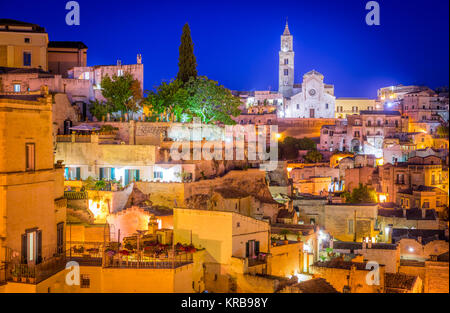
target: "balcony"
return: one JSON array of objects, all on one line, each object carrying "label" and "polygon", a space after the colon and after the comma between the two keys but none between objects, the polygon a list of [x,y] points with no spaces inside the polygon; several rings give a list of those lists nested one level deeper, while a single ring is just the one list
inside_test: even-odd
[{"label": "balcony", "polygon": [[105,261],[103,265],[104,268],[114,268],[157,269],[174,269],[186,265],[193,263],[193,253],[184,253],[178,254],[174,256],[148,256],[135,254],[131,255],[122,255],[120,254],[112,256],[107,252],[105,255]]},{"label": "balcony", "polygon": [[267,262],[267,253],[258,253],[258,254],[252,257],[248,257],[248,267],[258,266],[259,265],[266,264]]},{"label": "balcony", "polygon": [[36,265],[32,264],[24,264],[12,262],[7,262],[6,267],[6,271],[5,276],[6,280],[16,282],[32,284],[37,284],[59,272],[65,268],[67,260],[65,254],[61,254],[51,258],[41,263]]}]

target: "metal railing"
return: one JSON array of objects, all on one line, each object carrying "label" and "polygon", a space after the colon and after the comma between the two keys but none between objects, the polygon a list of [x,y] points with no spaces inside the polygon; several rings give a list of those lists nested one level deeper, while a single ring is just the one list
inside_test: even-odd
[{"label": "metal railing", "polygon": [[0,286],[6,283],[7,281],[6,270],[6,266],[4,265],[0,265]]},{"label": "metal railing", "polygon": [[105,254],[105,262],[102,267],[111,268],[131,268],[154,269],[173,269],[189,264],[193,263],[193,253],[184,253],[171,257],[146,257],[144,256],[138,259],[133,259],[126,256],[115,256],[111,257]]},{"label": "metal railing", "polygon": [[64,191],[64,198],[68,199],[69,200],[78,200],[87,199],[87,192],[77,191]]},{"label": "metal railing", "polygon": [[7,264],[6,279],[11,280],[15,282],[27,283],[32,284],[37,284],[50,277],[57,273],[65,268],[67,260],[65,254],[60,254],[38,264],[24,264],[11,262]]},{"label": "metal railing", "polygon": [[260,253],[252,257],[248,257],[248,265],[249,267],[263,264],[267,263],[267,254],[265,253]]}]

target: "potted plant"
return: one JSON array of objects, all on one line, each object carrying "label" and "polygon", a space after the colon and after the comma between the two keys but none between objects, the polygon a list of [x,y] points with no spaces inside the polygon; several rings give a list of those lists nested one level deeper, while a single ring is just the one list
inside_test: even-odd
[{"label": "potted plant", "polygon": [[36,280],[33,274],[31,273],[29,273],[28,282],[28,283],[33,284],[34,284]]},{"label": "potted plant", "polygon": [[280,235],[284,236],[283,244],[284,242],[284,244],[288,244],[287,234],[288,235],[292,232],[288,231],[290,230],[284,229],[280,231]]},{"label": "potted plant", "polygon": [[21,281],[22,283],[26,283],[27,281],[28,272],[28,268],[26,267],[24,267],[21,271]]},{"label": "potted plant", "polygon": [[19,280],[19,272],[17,268],[18,267],[14,267],[11,273],[13,281],[16,282],[20,281]]}]

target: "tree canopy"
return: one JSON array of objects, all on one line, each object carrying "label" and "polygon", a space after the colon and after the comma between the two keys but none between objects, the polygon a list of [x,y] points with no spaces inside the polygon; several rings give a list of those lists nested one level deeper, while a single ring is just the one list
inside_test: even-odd
[{"label": "tree canopy", "polygon": [[312,139],[308,138],[302,138],[300,139],[287,136],[283,141],[279,143],[279,157],[282,159],[289,160],[298,159],[298,151],[301,150],[316,151],[316,143]]},{"label": "tree canopy", "polygon": [[191,77],[188,82],[184,84],[181,80],[176,79],[168,83],[165,82],[158,86],[155,91],[151,91],[145,101],[146,106],[151,115],[156,116],[156,120],[186,122],[191,121],[193,117],[199,117],[203,123],[208,123],[221,122],[228,125],[235,123],[230,116],[238,116],[240,112],[239,108],[240,100],[231,94],[231,91],[220,85],[216,81],[210,80],[206,77],[200,76],[196,78]]},{"label": "tree canopy", "polygon": [[[126,72],[122,76],[114,75],[110,78],[108,74],[104,76],[101,82],[102,94],[106,101],[105,109],[108,113],[119,112],[123,113],[138,112],[141,108],[142,96],[142,92],[140,82],[134,78],[130,73]],[[96,109],[93,107],[98,106],[98,101],[90,104],[95,110],[100,113],[101,109]],[[91,114],[95,115],[91,110]]]},{"label": "tree canopy", "polygon": [[360,204],[361,203],[378,203],[376,193],[374,189],[367,185],[364,185],[360,183],[358,187],[358,188],[353,189],[352,192],[345,191],[342,195],[345,199],[345,202],[348,203]]},{"label": "tree canopy", "polygon": [[194,48],[191,36],[189,25],[186,23],[183,28],[181,38],[181,43],[179,49],[179,64],[178,62],[179,70],[176,78],[184,83],[188,82],[191,77],[197,77],[197,72],[196,65],[197,67],[196,58],[194,52]]},{"label": "tree canopy", "polygon": [[308,151],[304,158],[307,162],[313,163],[317,163],[322,161],[323,157],[323,155],[319,152],[316,150],[311,150],[309,151]]}]

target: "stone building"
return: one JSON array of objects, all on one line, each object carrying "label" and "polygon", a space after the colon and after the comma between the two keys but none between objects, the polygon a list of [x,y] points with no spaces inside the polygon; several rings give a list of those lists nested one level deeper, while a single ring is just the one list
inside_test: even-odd
[{"label": "stone building", "polygon": [[312,271],[315,276],[323,278],[333,286],[337,291],[347,293],[385,293],[385,266],[381,264],[378,269],[378,283],[367,284],[367,275],[374,279],[373,274],[368,273],[374,268],[366,261],[364,261],[360,258],[356,258],[351,261],[345,261],[341,259],[333,259],[329,261],[321,262],[323,261],[317,262],[311,267]]},{"label": "stone building", "polygon": [[338,240],[345,241],[362,241],[367,238],[371,239],[376,237],[376,233],[375,229],[377,214],[378,204],[351,204],[347,203],[339,204],[336,203],[332,204],[326,204],[324,212],[324,228],[330,235]]},{"label": "stone building", "polygon": [[[22,282],[37,284],[63,268],[65,263],[61,265],[59,255],[65,251],[65,244],[64,240],[66,216],[66,199],[64,199],[63,168],[60,164],[55,165],[53,157],[52,122],[52,100],[51,96],[42,97],[0,96],[0,210],[2,218],[0,224],[0,260],[8,263],[8,278],[21,278],[17,267],[21,267],[28,275],[23,277]],[[15,286],[20,289],[20,283],[11,283],[10,287]],[[40,271],[51,263],[48,271]]]},{"label": "stone building", "polygon": [[87,67],[87,46],[83,42],[61,41],[50,41],[48,44],[47,55],[48,53],[48,71],[53,74],[60,75],[64,78],[68,78],[68,72],[71,68],[78,67]]},{"label": "stone building", "polygon": [[393,165],[389,163],[379,167],[379,185],[377,188],[379,192],[387,195],[386,202],[397,202],[398,192],[409,188],[416,190],[419,186],[436,187],[444,190],[448,189],[448,183],[444,178],[441,159],[435,156],[428,156],[426,157],[415,157],[409,158],[407,162],[399,163]]},{"label": "stone building", "polygon": [[294,65],[294,60],[293,37],[289,30],[287,22],[284,31],[281,37],[281,47],[279,53],[279,86],[278,91],[286,100],[280,109],[279,116],[286,118],[335,118],[335,107],[334,86],[325,84],[323,75],[314,70],[307,73],[303,76],[303,82],[299,85],[295,84]]},{"label": "stone building", "polygon": [[373,99],[361,98],[337,98],[335,102],[336,107],[335,112],[335,117],[341,119],[346,119],[348,115],[358,114],[362,111],[368,111],[381,110],[382,108],[381,104],[377,100]]},{"label": "stone building", "polygon": [[38,25],[9,19],[0,19],[0,67],[21,68],[33,68],[47,71],[48,67],[47,51],[48,39],[48,35],[44,28]]}]

